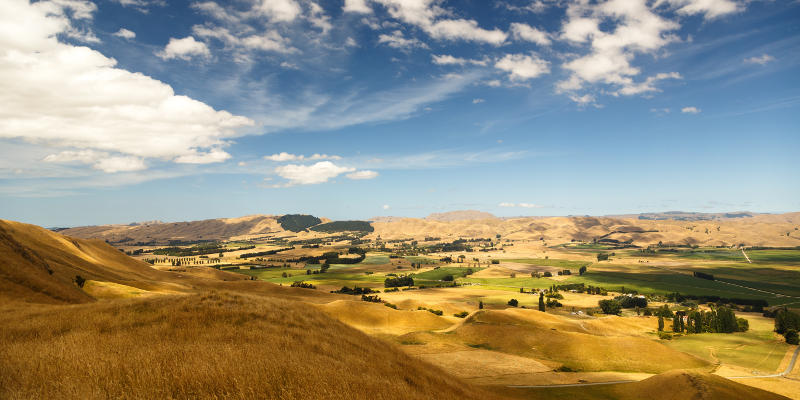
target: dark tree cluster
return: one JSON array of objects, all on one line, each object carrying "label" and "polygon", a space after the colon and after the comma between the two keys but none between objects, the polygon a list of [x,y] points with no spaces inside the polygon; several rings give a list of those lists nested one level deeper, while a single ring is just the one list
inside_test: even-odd
[{"label": "dark tree cluster", "polygon": [[313,226],[320,224],[322,220],[312,215],[294,214],[287,214],[278,218],[277,221],[284,230],[295,232],[301,232]]},{"label": "dark tree cluster", "polygon": [[374,227],[367,221],[334,221],[327,223],[321,224],[311,227],[310,230],[315,231],[329,233],[352,231],[361,232],[374,232]]},{"label": "dark tree cluster", "polygon": [[348,286],[344,286],[340,289],[335,291],[331,291],[331,293],[335,293],[353,295],[361,295],[366,294],[377,293],[380,292],[369,288],[361,288],[357,286],[353,288],[349,288]]},{"label": "dark tree cluster", "polygon": [[385,279],[384,283],[384,287],[389,288],[393,287],[410,286],[414,286],[414,279],[410,276],[398,276],[396,277],[390,277]]}]

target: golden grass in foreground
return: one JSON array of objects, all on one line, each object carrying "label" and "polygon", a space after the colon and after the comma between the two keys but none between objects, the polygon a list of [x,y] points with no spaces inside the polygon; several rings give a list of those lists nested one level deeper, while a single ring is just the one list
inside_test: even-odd
[{"label": "golden grass in foreground", "polygon": [[372,338],[333,319],[305,304],[277,299],[221,292],[209,292],[188,296],[162,296],[146,299],[124,300],[65,306],[6,305],[0,314],[0,399],[53,398],[274,398],[278,399],[361,398],[381,399],[488,398],[492,395],[449,376],[437,368],[407,356],[392,345]]}]

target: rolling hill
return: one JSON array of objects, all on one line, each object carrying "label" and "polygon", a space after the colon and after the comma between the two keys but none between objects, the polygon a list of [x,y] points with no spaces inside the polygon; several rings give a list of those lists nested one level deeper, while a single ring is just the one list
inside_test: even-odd
[{"label": "rolling hill", "polygon": [[[550,245],[568,243],[575,241],[590,242],[596,239],[608,243],[629,243],[643,247],[661,242],[665,244],[709,246],[730,246],[734,245],[788,247],[800,246],[800,213],[768,214],[736,213],[736,218],[713,214],[698,220],[639,218],[634,216],[626,217],[525,217],[501,219],[488,214],[469,211],[440,214],[421,219],[396,217],[379,219],[371,222],[370,227],[358,230],[372,231],[367,238],[398,239],[435,237],[445,241],[461,238],[492,238],[499,234],[504,239],[540,242]],[[313,232],[321,229],[310,228],[312,232],[295,232],[283,229],[276,216],[256,215],[238,218],[166,223],[78,227],[60,230],[65,235],[88,239],[102,239],[116,245],[154,244],[163,245],[173,242],[189,242],[238,239],[252,237],[296,237],[301,239],[336,234],[336,232]],[[319,227],[330,226],[330,220],[322,218]],[[680,213],[681,218],[694,213]]]}]

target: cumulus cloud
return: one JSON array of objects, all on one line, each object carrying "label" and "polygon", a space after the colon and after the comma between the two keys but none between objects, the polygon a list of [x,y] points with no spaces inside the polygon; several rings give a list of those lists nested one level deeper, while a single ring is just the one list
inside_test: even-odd
[{"label": "cumulus cloud", "polygon": [[288,180],[288,186],[298,185],[321,184],[341,174],[346,173],[354,172],[355,168],[338,166],[329,161],[322,161],[311,165],[303,165],[291,164],[280,166],[275,168],[275,173],[281,177]]},{"label": "cumulus cloud", "polygon": [[124,172],[137,171],[146,169],[146,166],[144,162],[141,158],[129,156],[111,156],[113,157],[103,158],[97,161],[93,166],[93,168],[109,173]]},{"label": "cumulus cloud", "polygon": [[146,167],[145,158],[179,162],[218,161],[228,157],[222,149],[228,145],[227,139],[239,135],[240,129],[254,124],[250,119],[215,110],[209,106],[185,96],[176,95],[170,86],[139,73],[133,73],[115,67],[116,61],[86,47],[65,44],[58,41],[57,35],[71,29],[71,22],[62,8],[74,3],[44,1],[31,4],[24,0],[7,0],[0,3],[0,25],[17,34],[0,41],[0,103],[0,139],[20,139],[58,152],[46,158],[47,162],[81,162],[107,172],[140,170]]},{"label": "cumulus cloud", "polygon": [[477,104],[485,102],[485,99],[480,98],[476,98],[472,100],[473,105],[474,104]]},{"label": "cumulus cloud", "polygon": [[124,28],[122,28],[112,35],[123,38],[127,40],[131,40],[135,38],[137,36],[134,32]]},{"label": "cumulus cloud", "polygon": [[[568,78],[558,83],[557,88],[559,92],[573,92],[584,88],[585,84],[605,84],[617,88],[608,92],[617,95],[631,95],[652,92],[658,90],[652,85],[657,81],[665,79],[674,79],[680,76],[675,73],[661,73],[637,83],[634,78],[642,73],[640,69],[632,65],[633,58],[639,53],[654,53],[668,44],[679,39],[672,33],[679,28],[678,24],[659,15],[648,4],[646,0],[613,0],[597,4],[578,2],[570,4],[567,9],[567,19],[562,27],[560,38],[581,49],[589,47],[588,54],[576,56],[562,66],[571,73]],[[601,29],[605,24],[609,28]]]},{"label": "cumulus cloud", "polygon": [[378,38],[378,44],[385,44],[390,47],[398,49],[402,49],[406,50],[414,48],[429,48],[426,44],[415,38],[406,38],[401,30],[396,30],[388,34],[380,34]]},{"label": "cumulus cloud", "polygon": [[463,58],[455,57],[451,55],[432,55],[432,59],[434,64],[441,65],[465,65],[467,64],[484,66],[487,65],[488,61],[484,59],[484,60],[467,59]]},{"label": "cumulus cloud", "polygon": [[272,155],[264,156],[264,159],[272,161],[280,162],[291,161],[314,160],[340,160],[342,157],[335,155],[321,154],[315,153],[310,156],[298,155],[285,152],[273,154]]},{"label": "cumulus cloud", "polygon": [[346,175],[349,179],[358,180],[364,180],[373,179],[377,177],[379,175],[378,172],[369,170],[360,170],[362,171],[357,171]]},{"label": "cumulus cloud", "polygon": [[495,63],[495,68],[505,71],[509,73],[509,78],[514,81],[524,81],[532,79],[544,74],[550,73],[549,62],[540,58],[534,54],[529,55],[523,54],[507,54]]},{"label": "cumulus cloud", "polygon": [[260,14],[267,17],[270,21],[277,22],[289,22],[294,20],[301,14],[302,10],[298,2],[294,0],[256,0],[255,11]]},{"label": "cumulus cloud", "polygon": [[[255,50],[282,53],[295,53],[299,51],[291,46],[288,40],[279,34],[277,31],[271,30],[256,34],[235,35],[228,29],[224,27],[200,25],[195,25],[192,29],[193,34],[206,40],[213,39],[220,41],[229,49],[240,54],[244,60],[244,54],[250,51]],[[207,46],[203,43],[199,43],[204,47]]]},{"label": "cumulus cloud", "polygon": [[418,27],[433,38],[444,40],[459,40],[481,42],[496,45],[501,45],[507,40],[507,34],[501,30],[497,29],[489,30],[479,27],[477,21],[465,19],[455,19],[447,18],[451,13],[438,5],[439,1],[427,0],[371,0],[386,7],[389,13],[393,18]]},{"label": "cumulus cloud", "polygon": [[692,114],[697,114],[701,112],[701,110],[696,107],[692,106],[688,107],[685,107],[681,109],[682,114],[683,113]]},{"label": "cumulus cloud", "polygon": [[165,60],[176,59],[176,58],[188,61],[196,57],[205,58],[205,59],[209,58],[211,54],[206,44],[198,41],[191,36],[179,39],[175,38],[171,38],[165,48],[161,51],[156,53],[157,56]]},{"label": "cumulus cloud", "polygon": [[517,40],[532,42],[544,46],[548,46],[552,43],[549,34],[523,23],[512,23],[510,26],[510,30],[514,38]]},{"label": "cumulus cloud", "polygon": [[742,9],[735,1],[729,0],[659,0],[655,2],[655,7],[667,4],[670,7],[675,9],[677,13],[687,15],[703,14],[708,19],[713,19],[725,15],[741,11]]},{"label": "cumulus cloud", "polygon": [[516,203],[506,202],[502,202],[498,204],[499,207],[510,208],[541,208],[544,206],[534,204],[532,203]]},{"label": "cumulus cloud", "polygon": [[755,56],[747,58],[744,59],[744,62],[749,64],[753,64],[766,65],[766,64],[775,60],[775,58],[767,54],[763,54],[762,56]]},{"label": "cumulus cloud", "polygon": [[344,0],[343,12],[346,12],[366,14],[372,13],[372,9],[367,5],[367,0]]}]

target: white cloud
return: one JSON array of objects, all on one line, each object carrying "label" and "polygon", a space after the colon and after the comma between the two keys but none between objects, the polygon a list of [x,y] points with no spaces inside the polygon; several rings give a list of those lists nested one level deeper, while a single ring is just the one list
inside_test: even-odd
[{"label": "white cloud", "polygon": [[372,0],[386,7],[389,13],[393,18],[418,27],[435,39],[472,41],[500,45],[506,41],[507,37],[506,33],[498,29],[487,30],[480,27],[475,20],[439,18],[452,14],[438,5],[440,2],[433,0]]},{"label": "white cloud", "polygon": [[681,109],[682,114],[683,113],[692,114],[697,114],[701,112],[701,110],[693,106],[689,106],[691,107],[685,107]]},{"label": "white cloud", "polygon": [[300,68],[296,64],[284,61],[285,62],[281,62],[280,65],[282,68],[289,69],[297,70]]},{"label": "white cloud", "polygon": [[587,94],[580,96],[573,94],[569,96],[572,101],[573,101],[579,105],[584,106],[588,105],[595,104],[596,99],[593,95],[589,94]]},{"label": "white cloud", "polygon": [[171,38],[165,48],[161,51],[156,53],[157,56],[165,60],[168,60],[177,58],[188,61],[196,57],[205,58],[209,58],[211,54],[206,44],[202,42],[198,42],[194,37],[190,36],[181,39]]},{"label": "white cloud", "polygon": [[288,185],[303,185],[323,183],[341,174],[355,171],[355,169],[350,167],[340,167],[329,161],[323,161],[310,165],[300,165],[292,164],[276,167],[275,172],[281,177],[288,180]]},{"label": "white cloud", "polygon": [[660,73],[647,78],[644,82],[630,84],[623,87],[616,93],[624,95],[633,95],[661,91],[653,85],[659,81],[669,79],[682,79],[681,75],[675,71],[670,73]]},{"label": "white cloud", "polygon": [[724,15],[741,11],[742,9],[735,1],[729,0],[657,0],[654,7],[657,7],[663,4],[667,4],[675,8],[678,13],[688,15],[704,14],[705,18],[710,19],[716,18]]},{"label": "white cloud", "polygon": [[165,6],[166,2],[163,0],[112,0],[118,3],[124,7],[131,7],[136,9],[144,13],[148,12],[149,7],[154,6]]},{"label": "white cloud", "polygon": [[270,20],[274,22],[290,22],[296,19],[302,12],[300,5],[295,0],[258,0],[256,3],[255,10],[262,15],[266,16]]},{"label": "white cloud", "polygon": [[360,170],[362,171],[357,171],[346,175],[349,179],[358,180],[364,180],[373,179],[377,177],[379,175],[378,172],[369,170]]},{"label": "white cloud", "polygon": [[509,72],[509,79],[516,81],[523,81],[535,78],[543,74],[549,73],[549,62],[540,58],[534,54],[529,55],[519,54],[507,54],[495,63],[495,68]]},{"label": "white cloud", "polygon": [[315,153],[307,157],[303,155],[298,155],[292,154],[285,152],[273,154],[272,155],[264,156],[264,159],[277,162],[293,161],[310,160],[340,160],[342,157],[335,155],[321,154]]},{"label": "white cloud", "polygon": [[143,170],[147,168],[144,162],[141,158],[128,156],[114,156],[112,157],[104,158],[97,161],[93,166],[93,168],[109,173],[124,172],[136,171]]},{"label": "white cloud", "polygon": [[396,30],[389,34],[380,34],[378,38],[378,43],[385,44],[390,47],[394,48],[407,50],[415,47],[422,48],[429,48],[426,44],[414,38],[406,38],[401,30]]},{"label": "white cloud", "polygon": [[485,99],[479,98],[474,98],[472,101],[473,104],[485,103]]},{"label": "white cloud", "polygon": [[484,60],[467,59],[463,58],[455,57],[451,55],[437,55],[433,54],[432,57],[433,62],[438,65],[464,65],[468,64],[484,66],[487,65],[488,61],[484,59]]},{"label": "white cloud", "polygon": [[80,162],[86,164],[92,163],[103,157],[108,156],[108,153],[91,150],[80,150],[76,151],[67,150],[54,154],[50,154],[43,159],[44,162],[57,163]]},{"label": "white cloud", "polygon": [[279,153],[263,157],[266,159],[272,161],[280,162],[289,161],[299,160],[304,157],[284,152]]},{"label": "white cloud", "polygon": [[510,31],[515,39],[531,42],[544,46],[548,46],[552,43],[548,33],[539,30],[526,24],[520,23],[512,23],[510,26]]},{"label": "white cloud", "polygon": [[112,35],[117,36],[123,38],[127,40],[131,40],[135,38],[137,36],[134,32],[124,28],[120,28],[117,32]]},{"label": "white cloud", "polygon": [[254,124],[250,119],[215,110],[209,106],[185,96],[176,95],[170,86],[139,73],[133,73],[115,67],[116,61],[86,47],[60,43],[56,36],[72,28],[59,3],[45,2],[29,3],[24,0],[5,0],[0,3],[0,27],[16,33],[13,37],[4,36],[0,43],[0,106],[0,139],[19,139],[59,153],[46,157],[48,162],[82,162],[104,171],[131,171],[146,168],[145,158],[185,162],[203,159],[221,159],[229,138],[238,136],[241,128]]},{"label": "white cloud", "polygon": [[516,203],[506,202],[502,202],[498,204],[499,207],[510,208],[541,208],[544,206],[534,204],[532,203]]},{"label": "white cloud", "polygon": [[381,207],[385,210],[386,210],[390,209],[390,205],[386,204]]},{"label": "white cloud", "polygon": [[645,94],[658,91],[654,84],[663,79],[679,79],[680,75],[674,72],[657,74],[637,83],[634,78],[641,74],[640,68],[631,65],[637,54],[654,54],[668,44],[680,39],[672,33],[680,27],[678,23],[662,17],[655,12],[658,4],[649,5],[646,0],[611,0],[601,3],[574,2],[567,7],[567,19],[562,28],[560,37],[582,50],[588,48],[588,54],[579,55],[564,63],[563,67],[570,72],[570,76],[557,84],[557,91],[562,92],[574,92],[582,89],[587,85],[603,84],[611,86],[611,90],[604,91],[616,95],[628,95]]},{"label": "white cloud", "polygon": [[204,39],[215,39],[220,41],[228,48],[239,54],[243,60],[248,58],[244,55],[252,50],[269,51],[280,53],[295,53],[299,51],[291,46],[288,40],[282,36],[277,31],[271,30],[256,34],[234,35],[229,29],[217,26],[195,25],[192,29],[193,34]]},{"label": "white cloud", "polygon": [[357,13],[368,14],[372,13],[372,9],[367,5],[367,0],[344,0],[343,12],[348,12]]},{"label": "white cloud", "polygon": [[201,153],[196,151],[193,151],[188,154],[185,154],[175,158],[173,162],[185,164],[205,164],[221,162],[228,160],[231,156],[226,152],[216,148],[215,148],[205,153]]},{"label": "white cloud", "polygon": [[767,54],[763,54],[762,56],[755,56],[743,59],[745,63],[764,65],[775,60],[775,58]]}]

